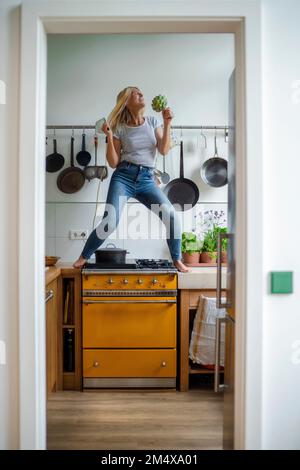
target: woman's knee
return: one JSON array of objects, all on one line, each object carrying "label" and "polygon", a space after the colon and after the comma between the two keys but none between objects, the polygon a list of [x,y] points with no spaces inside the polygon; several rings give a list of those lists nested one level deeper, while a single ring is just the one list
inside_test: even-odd
[{"label": "woman's knee", "polygon": [[109,208],[111,209],[106,209],[103,215],[102,219],[96,227],[96,233],[99,239],[107,238],[116,228],[118,224],[119,220],[119,218],[114,208]]}]

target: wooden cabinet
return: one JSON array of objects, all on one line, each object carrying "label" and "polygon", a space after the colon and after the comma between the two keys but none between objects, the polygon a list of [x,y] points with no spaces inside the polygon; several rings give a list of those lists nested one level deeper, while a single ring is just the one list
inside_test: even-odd
[{"label": "wooden cabinet", "polygon": [[[47,388],[48,392],[59,390],[82,390],[82,348],[81,325],[81,270],[72,268],[72,263],[64,263],[62,264],[50,267],[46,274],[46,344],[47,378]],[[66,360],[69,359],[70,348],[71,346],[71,364]]]},{"label": "wooden cabinet", "polygon": [[[180,333],[179,346],[180,350],[179,359],[179,387],[180,391],[188,391],[189,387],[189,375],[192,374],[213,373],[213,371],[197,369],[194,369],[189,366],[189,350],[191,318],[190,311],[194,311],[198,308],[199,298],[202,295],[208,297],[216,297],[216,289],[180,289]],[[222,291],[222,295],[226,295],[226,291]]]},{"label": "wooden cabinet", "polygon": [[57,330],[58,308],[57,302],[58,298],[57,281],[56,279],[49,283],[46,287],[45,299],[46,305],[46,361],[47,383],[47,393],[55,392],[57,387],[57,345],[58,347],[57,338]]},{"label": "wooden cabinet", "polygon": [[81,324],[81,271],[72,268],[62,267],[59,282],[61,297],[58,320],[58,338],[59,360],[58,368],[59,370],[59,389],[66,390],[82,390],[82,347]]}]

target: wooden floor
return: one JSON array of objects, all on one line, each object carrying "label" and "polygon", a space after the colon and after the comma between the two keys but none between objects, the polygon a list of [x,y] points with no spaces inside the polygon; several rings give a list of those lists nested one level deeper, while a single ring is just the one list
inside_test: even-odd
[{"label": "wooden floor", "polygon": [[48,449],[74,449],[117,450],[194,449],[222,449],[222,422],[223,400],[221,395],[205,389],[203,390],[194,390],[184,393],[172,391],[114,391],[70,392],[61,392],[53,393],[48,402]]}]

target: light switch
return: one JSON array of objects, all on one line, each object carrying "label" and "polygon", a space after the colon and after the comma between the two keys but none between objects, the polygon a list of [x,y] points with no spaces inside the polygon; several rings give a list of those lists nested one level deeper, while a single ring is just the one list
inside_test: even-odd
[{"label": "light switch", "polygon": [[271,272],[271,293],[274,294],[284,294],[293,293],[293,272],[274,271],[276,272]]}]

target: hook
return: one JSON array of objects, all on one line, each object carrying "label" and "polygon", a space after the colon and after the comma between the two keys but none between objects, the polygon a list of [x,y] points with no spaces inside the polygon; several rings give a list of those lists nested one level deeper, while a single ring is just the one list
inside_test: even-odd
[{"label": "hook", "polygon": [[203,126],[201,126],[201,132],[200,134],[203,139],[204,139],[204,144],[206,150],[207,148],[207,138],[203,132]]},{"label": "hook", "polygon": [[227,144],[228,140],[228,133],[229,129],[225,127],[224,132],[224,140]]},{"label": "hook", "polygon": [[217,128],[215,125],[215,134],[214,141],[215,153],[215,157],[218,157],[217,142]]}]

